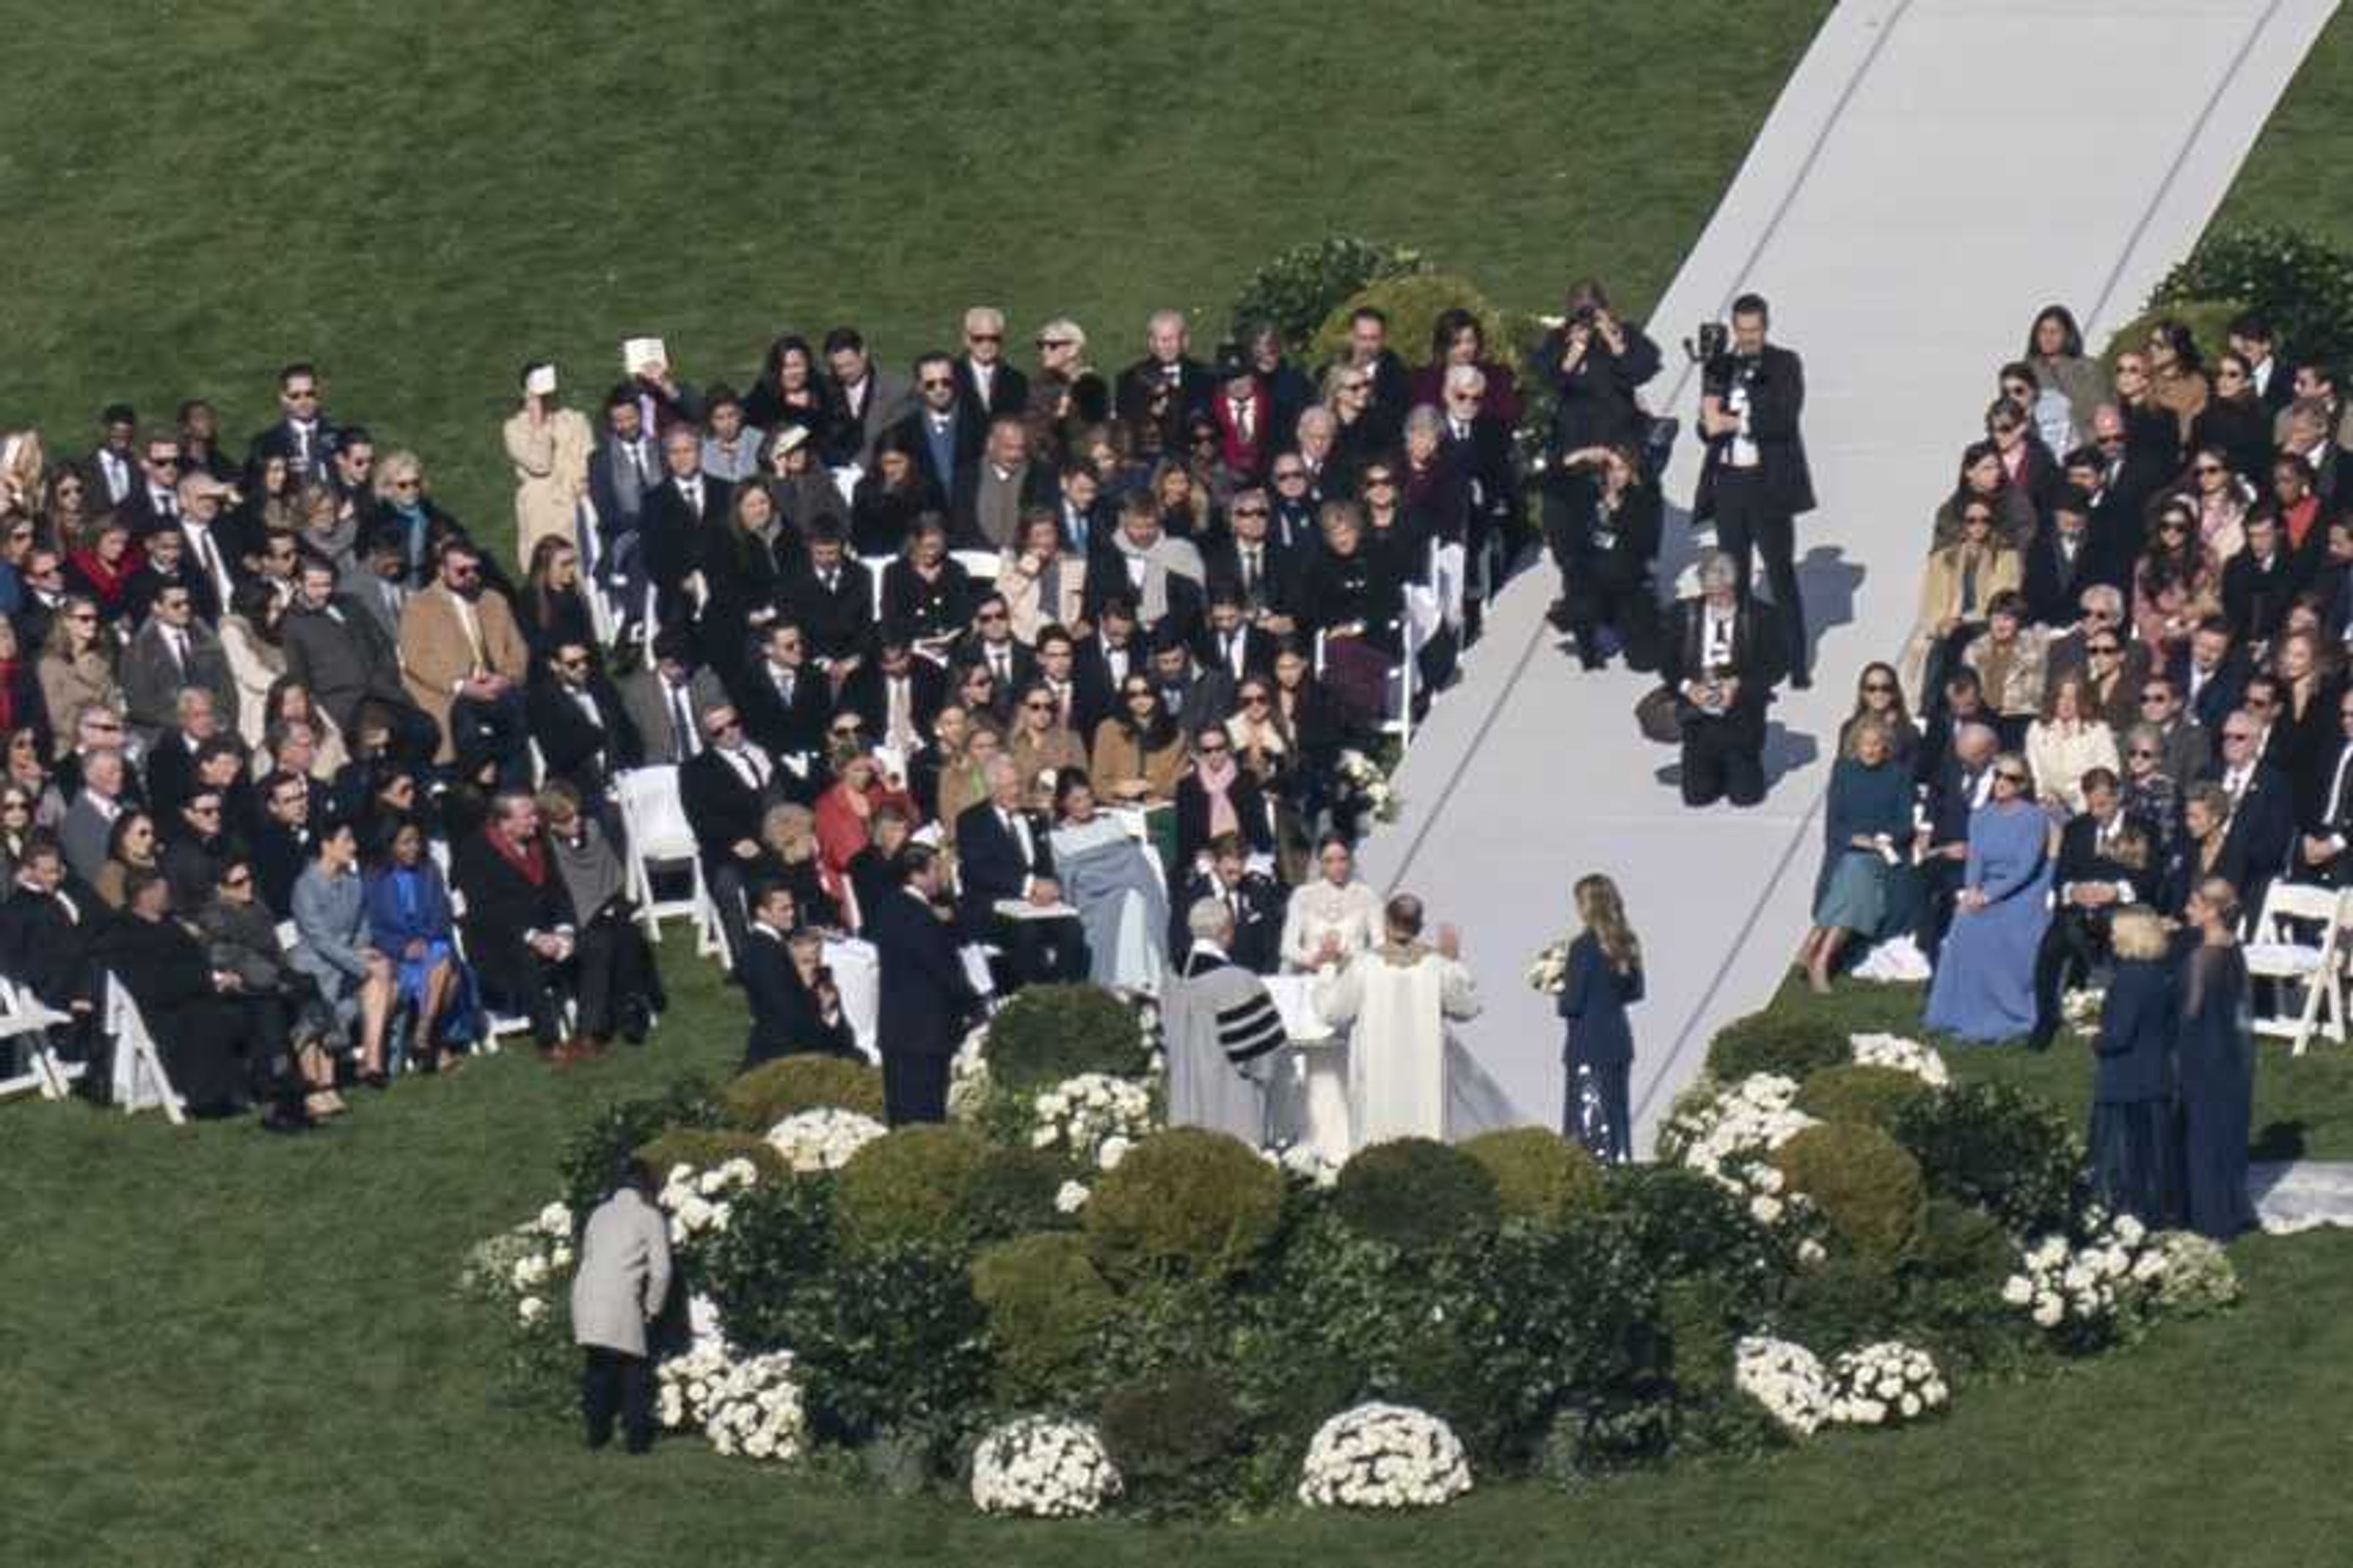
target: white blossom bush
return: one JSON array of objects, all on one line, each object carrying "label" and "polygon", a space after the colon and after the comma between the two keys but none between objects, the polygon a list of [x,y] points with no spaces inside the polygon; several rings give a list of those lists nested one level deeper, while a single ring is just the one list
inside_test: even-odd
[{"label": "white blossom bush", "polygon": [[952,1060],[947,1108],[951,1120],[965,1122],[976,1121],[988,1103],[993,1089],[993,1079],[984,1053],[987,1031],[986,1023],[969,1032]]},{"label": "white blossom bush", "polygon": [[1868,1426],[1896,1426],[1917,1420],[1945,1407],[1949,1402],[1948,1387],[1928,1352],[1894,1341],[1882,1341],[1841,1353],[1832,1363],[1828,1374],[1830,1397],[1828,1419],[1834,1424]]},{"label": "white blossom bush", "polygon": [[1330,1188],[1337,1184],[1341,1164],[1315,1147],[1305,1143],[1293,1143],[1286,1145],[1266,1145],[1260,1150],[1261,1157],[1286,1173],[1319,1188]]},{"label": "white blossom bush", "polygon": [[973,1504],[984,1513],[1063,1519],[1095,1514],[1124,1491],[1124,1482],[1095,1427],[1084,1423],[1030,1415],[995,1427],[984,1437],[975,1454],[971,1487]]},{"label": "white blossom bush", "polygon": [[2240,1288],[2235,1269],[2223,1249],[2207,1238],[2184,1231],[2153,1231],[2129,1214],[2105,1220],[2096,1214],[2088,1218],[2088,1236],[2078,1241],[2058,1234],[2046,1235],[2021,1250],[2020,1269],[2003,1283],[2002,1300],[2067,1349],[2094,1350],[2138,1332],[2151,1319],[2167,1315],[2190,1315],[2225,1306],[2237,1299]]},{"label": "white blossom bush", "polygon": [[1543,994],[1558,995],[1566,990],[1568,954],[1571,944],[1567,939],[1560,938],[1549,942],[1533,956],[1525,973],[1525,979],[1528,987]]},{"label": "white blossom bush", "polygon": [[1307,1506],[1398,1509],[1441,1505],[1471,1490],[1472,1479],[1464,1448],[1450,1426],[1441,1418],[1419,1409],[1378,1402],[1361,1405],[1331,1418],[1317,1430],[1305,1455],[1298,1497]]},{"label": "white blossom bush", "polygon": [[839,1170],[867,1143],[885,1135],[887,1129],[881,1121],[859,1112],[823,1106],[797,1113],[781,1120],[767,1131],[765,1141],[795,1173],[809,1173]]},{"label": "white blossom bush", "polygon": [[575,1261],[573,1243],[575,1218],[567,1205],[553,1201],[531,1219],[485,1240],[472,1248],[463,1276],[467,1288],[504,1304],[522,1328],[534,1328],[550,1321],[552,1297],[567,1279]]},{"label": "white blossom bush", "polygon": [[1830,1419],[1831,1394],[1829,1375],[1820,1360],[1804,1346],[1791,1341],[1759,1335],[1743,1337],[1735,1347],[1735,1386],[1759,1404],[1783,1429],[1798,1436],[1810,1436]]},{"label": "white blossom bush", "polygon": [[2158,1240],[2163,1263],[2156,1272],[2155,1309],[2162,1315],[2192,1316],[2228,1306],[2238,1300],[2242,1289],[2231,1258],[2220,1243],[2191,1231],[2173,1230],[2160,1233]]},{"label": "white blossom bush", "polygon": [[1074,1180],[1068,1180],[1058,1188],[1054,1202],[1057,1212],[1063,1215],[1075,1215],[1082,1209],[1091,1197],[1091,1188]]},{"label": "white blossom bush", "polygon": [[1098,1164],[1104,1147],[1115,1138],[1131,1144],[1155,1128],[1150,1087],[1142,1082],[1102,1073],[1084,1073],[1064,1080],[1033,1098],[1030,1142],[1033,1149],[1066,1151],[1082,1163]]},{"label": "white blossom bush", "polygon": [[1794,1107],[1799,1084],[1785,1075],[1757,1073],[1728,1088],[1704,1089],[1682,1099],[1659,1135],[1661,1156],[1699,1172],[1746,1200],[1752,1219],[1768,1227],[1786,1224],[1808,1211],[1802,1196],[1789,1190],[1783,1173],[1768,1162],[1770,1153],[1818,1121]]},{"label": "white blossom bush", "polygon": [[807,1431],[802,1388],[793,1375],[795,1363],[790,1352],[776,1351],[729,1361],[716,1374],[703,1407],[703,1433],[717,1453],[778,1463],[797,1458],[805,1451]]},{"label": "white blossom bush", "polygon": [[1862,1033],[1849,1036],[1854,1061],[1859,1065],[1892,1068],[1915,1078],[1933,1088],[1944,1089],[1952,1082],[1949,1068],[1939,1052],[1925,1043],[1887,1033]]},{"label": "white blossom bush", "polygon": [[670,1237],[673,1247],[685,1247],[703,1233],[726,1230],[732,1213],[729,1195],[757,1184],[759,1169],[749,1160],[738,1156],[701,1173],[683,1163],[672,1166],[656,1200],[669,1218]]}]

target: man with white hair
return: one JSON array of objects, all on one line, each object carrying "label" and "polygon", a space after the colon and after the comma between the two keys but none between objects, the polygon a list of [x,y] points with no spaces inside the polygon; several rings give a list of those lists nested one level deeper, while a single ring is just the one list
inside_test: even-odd
[{"label": "man with white hair", "polygon": [[1164,988],[1163,1020],[1167,1050],[1167,1105],[1170,1123],[1223,1131],[1256,1148],[1267,1139],[1268,1089],[1288,1034],[1264,980],[1229,958],[1235,921],[1226,903],[1206,897],[1194,904],[1187,916],[1192,943],[1184,959],[1173,969]]},{"label": "man with white hair", "polygon": [[1160,436],[1160,448],[1171,452],[1181,450],[1186,422],[1194,415],[1207,410],[1216,389],[1211,371],[1188,353],[1188,329],[1183,312],[1163,309],[1153,313],[1146,323],[1146,354],[1120,373],[1116,392],[1116,413],[1134,431],[1152,426]]},{"label": "man with white hair", "polygon": [[1786,642],[1773,622],[1774,610],[1740,594],[1742,570],[1733,556],[1721,550],[1704,553],[1697,567],[1701,595],[1676,605],[1676,623],[1663,650],[1662,674],[1674,694],[1682,738],[1681,790],[1686,805],[1704,806],[1724,798],[1739,808],[1757,805],[1767,793],[1762,754],[1766,732],[1765,713],[1781,673],[1780,653]]},{"label": "man with white hair", "polygon": [[1028,377],[1003,359],[1005,323],[1003,313],[991,306],[974,306],[965,312],[963,322],[965,353],[955,363],[960,401],[986,421],[1023,416],[1029,397]]}]

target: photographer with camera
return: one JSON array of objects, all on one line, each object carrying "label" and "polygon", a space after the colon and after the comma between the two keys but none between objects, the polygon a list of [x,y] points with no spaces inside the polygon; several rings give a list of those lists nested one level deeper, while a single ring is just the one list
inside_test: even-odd
[{"label": "photographer with camera", "polygon": [[1715,521],[1717,543],[1736,563],[1740,597],[1748,600],[1753,552],[1761,551],[1786,648],[1787,668],[1793,689],[1810,686],[1803,609],[1794,563],[1794,517],[1817,506],[1799,423],[1804,402],[1803,363],[1795,353],[1766,342],[1770,312],[1763,297],[1748,292],[1733,301],[1729,335],[1712,322],[1701,328],[1699,355],[1704,360],[1700,430],[1708,446],[1694,506],[1694,523]]},{"label": "photographer with camera", "polygon": [[1739,593],[1745,579],[1736,560],[1720,549],[1702,555],[1697,569],[1702,595],[1680,603],[1663,650],[1662,676],[1676,697],[1675,710],[1682,739],[1681,793],[1686,805],[1702,807],[1722,798],[1739,807],[1757,805],[1767,792],[1761,756],[1766,734],[1765,710],[1771,703],[1785,641],[1769,609]]},{"label": "photographer with camera", "polygon": [[1566,321],[1546,335],[1530,362],[1534,377],[1553,386],[1556,399],[1549,453],[1556,465],[1562,455],[1596,446],[1630,446],[1640,451],[1645,447],[1650,420],[1639,402],[1640,388],[1657,375],[1662,364],[1660,350],[1639,328],[1622,321],[1613,313],[1601,283],[1587,279],[1572,285],[1566,301]]},{"label": "photographer with camera", "polygon": [[1546,508],[1547,541],[1561,574],[1561,593],[1551,615],[1556,624],[1574,636],[1580,662],[1587,670],[1603,668],[1611,650],[1623,652],[1629,668],[1646,672],[1658,667],[1659,612],[1651,569],[1662,541],[1662,504],[1659,489],[1631,445],[1579,447],[1562,456],[1556,468],[1558,504]]}]

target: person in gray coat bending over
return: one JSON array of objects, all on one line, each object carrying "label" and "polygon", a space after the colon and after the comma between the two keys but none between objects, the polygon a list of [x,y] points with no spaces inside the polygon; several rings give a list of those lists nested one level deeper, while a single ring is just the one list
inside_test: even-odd
[{"label": "person in gray coat bending over", "polygon": [[1277,1054],[1287,1043],[1287,1030],[1264,981],[1227,955],[1236,928],[1232,910],[1218,899],[1202,899],[1189,909],[1187,923],[1194,943],[1172,974],[1163,994],[1170,1122],[1226,1132],[1256,1148],[1268,1139],[1268,1089]]},{"label": "person in gray coat bending over", "polygon": [[645,1163],[633,1159],[625,1164],[621,1182],[608,1198],[592,1212],[584,1230],[571,1298],[574,1339],[584,1351],[583,1403],[589,1447],[600,1448],[609,1442],[617,1414],[629,1453],[648,1452],[654,1436],[653,1380],[649,1351],[648,1323],[659,1313],[669,1289],[671,1264],[666,1219],[655,1202],[656,1182]]}]

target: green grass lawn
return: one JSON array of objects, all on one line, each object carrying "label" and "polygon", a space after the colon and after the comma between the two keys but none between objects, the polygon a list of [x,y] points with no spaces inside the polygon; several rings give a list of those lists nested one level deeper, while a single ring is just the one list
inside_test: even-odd
[{"label": "green grass lawn", "polygon": [[2218,223],[2261,222],[2285,226],[2341,246],[2353,245],[2353,212],[2337,193],[2334,172],[2342,167],[2347,121],[2353,112],[2353,16],[2341,10],[2327,25],[2249,155],[2218,216]]}]

